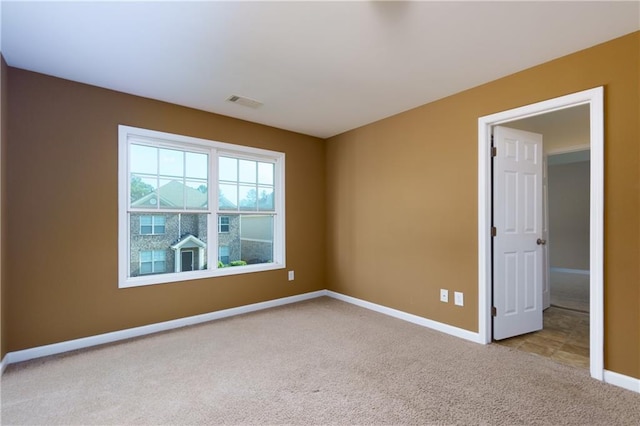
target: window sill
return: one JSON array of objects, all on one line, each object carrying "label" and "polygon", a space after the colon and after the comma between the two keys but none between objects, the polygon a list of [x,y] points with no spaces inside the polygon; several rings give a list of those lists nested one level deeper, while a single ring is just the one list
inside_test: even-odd
[{"label": "window sill", "polygon": [[246,265],[221,268],[210,270],[195,271],[187,272],[162,274],[147,276],[141,276],[128,278],[123,281],[121,280],[119,284],[119,288],[128,288],[160,284],[189,281],[193,280],[228,276],[284,269],[287,265],[280,263],[263,263],[265,264]]}]

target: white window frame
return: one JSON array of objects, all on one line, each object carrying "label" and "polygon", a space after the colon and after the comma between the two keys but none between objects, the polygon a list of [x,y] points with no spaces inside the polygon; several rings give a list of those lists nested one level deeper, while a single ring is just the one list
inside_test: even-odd
[{"label": "white window frame", "polygon": [[[118,261],[119,281],[119,288],[125,288],[223,276],[274,270],[286,268],[285,243],[285,154],[280,152],[162,132],[123,125],[119,125],[118,151],[118,235],[119,257]],[[142,211],[130,208],[129,161],[130,143],[145,144],[157,147],[174,148],[209,154],[209,168],[208,191],[209,207],[205,210],[182,210],[181,213],[208,214],[207,229],[208,248],[206,262],[210,269],[184,272],[177,272],[154,275],[129,276],[130,261],[131,257],[129,240],[130,236],[130,226],[129,213],[142,213],[146,215],[165,213],[162,209]],[[236,211],[218,210],[218,156],[242,158],[257,161],[274,163],[274,180],[275,202],[273,215],[274,221],[273,262],[226,268],[217,268],[218,258],[218,215],[236,214]],[[237,211],[241,214],[251,212]],[[174,209],[168,213],[177,213]]]}]

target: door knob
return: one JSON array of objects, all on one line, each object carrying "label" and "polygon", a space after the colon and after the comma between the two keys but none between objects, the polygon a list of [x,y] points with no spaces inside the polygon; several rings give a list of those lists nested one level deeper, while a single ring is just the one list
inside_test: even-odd
[{"label": "door knob", "polygon": [[537,240],[537,244],[540,245],[544,245],[546,244],[546,240],[538,238]]}]

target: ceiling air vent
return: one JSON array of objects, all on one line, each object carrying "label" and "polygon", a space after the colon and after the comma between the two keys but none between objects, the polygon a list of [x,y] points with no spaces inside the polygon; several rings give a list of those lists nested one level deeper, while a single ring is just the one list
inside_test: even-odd
[{"label": "ceiling air vent", "polygon": [[241,96],[235,95],[231,95],[227,100],[227,101],[251,108],[257,108],[263,105],[263,103],[259,101],[249,98]]}]

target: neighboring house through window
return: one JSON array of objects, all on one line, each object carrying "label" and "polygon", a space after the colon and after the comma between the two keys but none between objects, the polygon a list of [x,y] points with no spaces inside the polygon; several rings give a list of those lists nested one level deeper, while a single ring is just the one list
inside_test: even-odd
[{"label": "neighboring house through window", "polygon": [[284,225],[284,154],[277,152],[124,126],[119,127],[119,287],[128,287],[285,268]]},{"label": "neighboring house through window", "polygon": [[219,261],[226,265],[227,264],[229,264],[230,260],[230,254],[229,247],[227,246],[220,246],[219,249]]},{"label": "neighboring house through window", "polygon": [[140,274],[164,273],[166,270],[166,251],[162,250],[155,250],[151,251],[141,251],[139,256],[140,262]]},{"label": "neighboring house through window", "polygon": [[157,215],[152,215],[150,216],[144,215],[140,217],[140,234],[147,235],[159,235],[165,233],[165,216]]},{"label": "neighboring house through window", "polygon": [[218,232],[221,233],[228,233],[230,229],[230,217],[228,216],[219,216],[218,219]]}]

